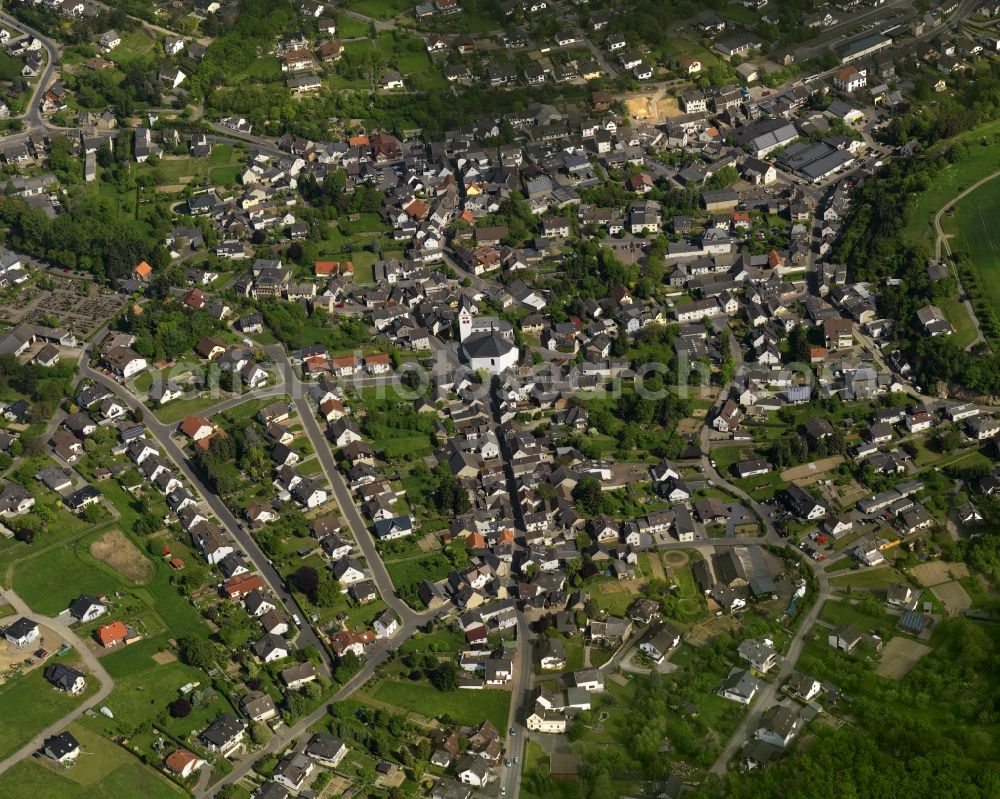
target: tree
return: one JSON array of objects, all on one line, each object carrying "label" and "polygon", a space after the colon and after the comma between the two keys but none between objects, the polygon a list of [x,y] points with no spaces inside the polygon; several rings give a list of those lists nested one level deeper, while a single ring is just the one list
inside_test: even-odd
[{"label": "tree", "polygon": [[209,673],[214,668],[216,655],[214,646],[208,640],[189,636],[183,638],[178,642],[181,656],[186,663]]},{"label": "tree", "polygon": [[588,475],[581,478],[572,491],[573,498],[586,515],[593,516],[600,512],[601,504],[601,483],[596,477]]},{"label": "tree", "polygon": [[258,746],[265,745],[270,738],[270,731],[262,722],[255,722],[250,727],[249,731],[250,737],[253,743]]},{"label": "tree", "polygon": [[308,702],[305,696],[297,691],[293,691],[288,694],[286,700],[286,706],[289,714],[293,719],[301,716],[308,710]]},{"label": "tree", "polygon": [[169,704],[169,712],[171,717],[179,719],[185,718],[192,712],[192,704],[184,697],[180,697]]},{"label": "tree", "polygon": [[308,566],[303,566],[290,575],[290,581],[295,588],[312,599],[316,596],[316,592],[319,585],[319,576],[317,571],[314,567]]},{"label": "tree", "polygon": [[316,589],[313,601],[318,607],[332,607],[339,601],[342,596],[341,590],[339,584],[331,578],[327,578],[320,581]]},{"label": "tree", "polygon": [[102,506],[98,503],[87,505],[81,512],[81,517],[85,521],[92,524],[98,522],[103,517],[104,513]]},{"label": "tree", "polygon": [[355,653],[349,651],[340,657],[334,670],[334,677],[339,683],[344,684],[361,668],[361,660]]},{"label": "tree", "polygon": [[458,670],[455,664],[451,661],[446,661],[436,666],[429,674],[429,678],[431,682],[439,691],[446,692],[450,692],[458,689]]}]

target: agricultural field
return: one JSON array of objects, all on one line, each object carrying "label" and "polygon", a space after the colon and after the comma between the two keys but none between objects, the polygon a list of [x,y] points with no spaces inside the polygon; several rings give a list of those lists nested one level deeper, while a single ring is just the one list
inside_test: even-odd
[{"label": "agricultural field", "polygon": [[887,644],[882,653],[879,665],[876,669],[876,674],[893,679],[901,679],[914,668],[920,659],[932,651],[931,647],[903,637],[896,637]]}]

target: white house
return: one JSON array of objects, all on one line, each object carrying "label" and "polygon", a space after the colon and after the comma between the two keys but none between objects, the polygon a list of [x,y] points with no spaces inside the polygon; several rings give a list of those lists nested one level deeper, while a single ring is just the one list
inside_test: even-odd
[{"label": "white house", "polygon": [[859,70],[852,65],[847,65],[835,72],[833,80],[835,87],[845,92],[853,92],[867,85],[866,70]]},{"label": "white house", "polygon": [[96,597],[89,595],[81,595],[70,605],[69,610],[70,614],[78,621],[82,623],[90,622],[104,614],[107,610],[107,606]]},{"label": "white house", "polygon": [[39,639],[40,635],[39,626],[34,622],[24,617],[22,617],[7,627],[4,632],[4,636],[8,643],[17,648],[22,648],[30,644]]},{"label": "white house", "polygon": [[47,739],[44,743],[43,748],[47,757],[61,765],[73,762],[80,755],[80,746],[76,739],[68,732],[64,732]]},{"label": "white house", "polygon": [[387,609],[374,620],[373,627],[378,638],[390,638],[399,628],[399,623],[397,618],[391,610]]},{"label": "white house", "polygon": [[733,667],[724,681],[718,692],[719,696],[744,705],[748,705],[760,689],[761,683],[746,670],[737,667]]},{"label": "white house", "polygon": [[680,643],[680,633],[668,624],[664,626],[652,636],[639,644],[640,650],[652,659],[658,665],[663,661],[668,653]]}]

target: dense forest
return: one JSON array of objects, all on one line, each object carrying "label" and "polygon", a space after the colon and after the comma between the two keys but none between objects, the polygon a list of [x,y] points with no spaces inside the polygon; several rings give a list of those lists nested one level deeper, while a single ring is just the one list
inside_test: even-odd
[{"label": "dense forest", "polygon": [[165,266],[170,260],[165,248],[140,232],[133,221],[120,216],[113,200],[95,194],[77,199],[64,212],[51,219],[40,210],[32,208],[18,197],[0,196],[0,219],[8,228],[7,241],[10,246],[33,257],[45,260],[55,266],[88,271],[104,281],[127,278],[138,263],[145,259],[155,270]]}]

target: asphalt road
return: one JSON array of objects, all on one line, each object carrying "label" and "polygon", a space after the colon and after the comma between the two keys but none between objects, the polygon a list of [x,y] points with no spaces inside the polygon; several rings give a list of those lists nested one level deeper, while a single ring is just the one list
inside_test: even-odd
[{"label": "asphalt road", "polygon": [[45,65],[37,77],[33,92],[24,114],[20,116],[28,129],[43,127],[47,124],[41,115],[39,104],[39,98],[50,83],[58,67],[58,45],[38,31],[28,26],[6,13],[0,12],[0,20],[11,27],[33,36],[40,41],[47,54]]},{"label": "asphalt road", "polygon": [[206,799],[213,796],[225,786],[239,781],[253,772],[255,763],[262,757],[282,751],[295,740],[307,733],[309,728],[327,716],[330,706],[348,698],[371,678],[377,668],[400,646],[411,636],[416,629],[412,627],[405,631],[399,631],[391,640],[378,642],[369,647],[364,665],[329,701],[295,723],[272,737],[267,744],[255,750],[236,764],[231,772],[205,790],[192,792],[197,799]]},{"label": "asphalt road", "polygon": [[397,596],[392,582],[378,552],[375,541],[366,523],[359,512],[349,488],[337,467],[329,442],[320,426],[314,409],[310,403],[305,384],[301,381],[281,345],[272,345],[264,348],[282,375],[298,412],[300,419],[316,453],[340,510],[366,560],[371,577],[383,599],[396,613],[404,627],[421,624],[440,614],[440,611],[417,612]]},{"label": "asphalt road", "polygon": [[33,613],[24,601],[10,589],[3,594],[19,616],[24,616],[39,624],[49,628],[60,635],[64,642],[73,646],[79,654],[89,672],[88,679],[98,679],[101,685],[98,692],[86,699],[69,713],[57,721],[49,725],[14,753],[0,762],[0,775],[21,760],[30,756],[42,746],[45,739],[64,731],[68,725],[80,717],[88,710],[102,703],[111,693],[115,686],[114,681],[94,653],[72,630],[59,620]]},{"label": "asphalt road", "polygon": [[110,390],[130,408],[142,410],[146,426],[153,437],[189,483],[195,487],[218,520],[231,536],[237,540],[289,617],[294,613],[303,619],[303,626],[299,631],[296,641],[299,647],[314,646],[324,657],[324,670],[329,676],[329,656],[325,647],[311,627],[305,624],[306,617],[289,592],[283,588],[284,582],[267,557],[225,504],[200,477],[190,465],[184,453],[172,437],[177,425],[167,425],[157,420],[152,412],[141,404],[126,388],[97,370],[92,369],[84,360],[80,368],[82,376],[90,379]]},{"label": "asphalt road", "polygon": [[507,757],[512,762],[510,767],[504,766],[499,780],[501,787],[506,790],[506,796],[512,799],[517,799],[524,767],[524,752],[527,730],[520,722],[522,711],[529,706],[533,674],[533,660],[529,626],[523,614],[519,614],[517,626],[518,647],[514,662],[514,671],[511,689],[511,705],[508,722],[507,739]]}]

